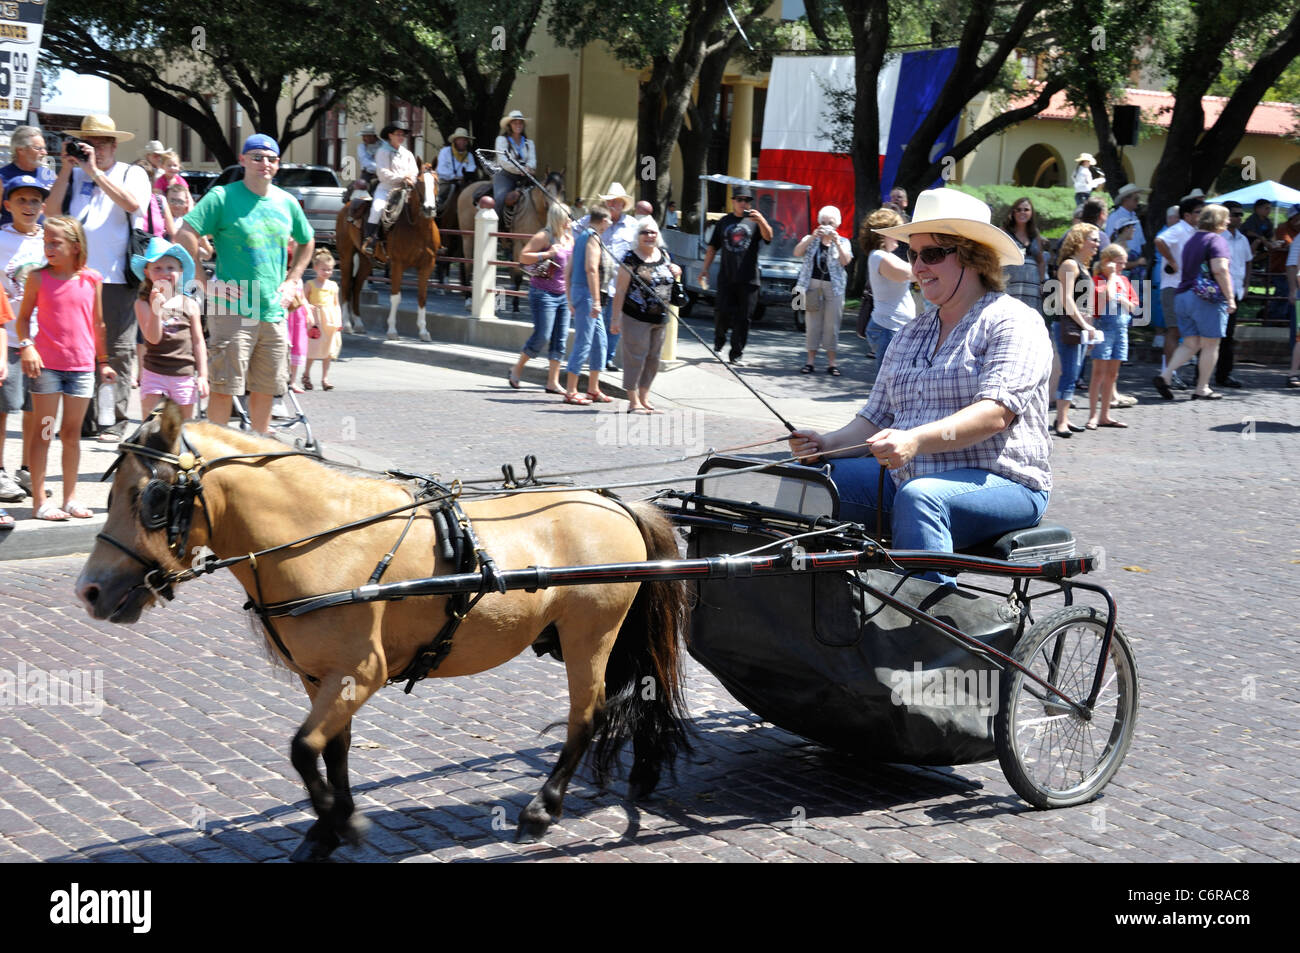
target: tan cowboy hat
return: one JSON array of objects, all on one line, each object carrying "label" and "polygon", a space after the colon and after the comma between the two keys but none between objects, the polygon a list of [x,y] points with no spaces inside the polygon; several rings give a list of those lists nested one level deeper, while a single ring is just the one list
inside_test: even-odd
[{"label": "tan cowboy hat", "polygon": [[463,127],[457,127],[447,139],[447,144],[451,144],[456,138],[465,138],[472,141],[475,138]]},{"label": "tan cowboy hat", "polygon": [[1090,164],[1096,164],[1096,161],[1093,155],[1089,153],[1083,152],[1073,160],[1076,163],[1086,162]]},{"label": "tan cowboy hat", "polygon": [[1150,189],[1139,187],[1132,183],[1128,183],[1120,188],[1116,194],[1114,200],[1117,205],[1126,198],[1131,195],[1149,192]]},{"label": "tan cowboy hat", "polygon": [[103,115],[88,115],[82,118],[82,124],[76,135],[82,138],[99,137],[112,138],[120,142],[130,141],[135,138],[134,133],[117,130],[114,122],[110,117]]},{"label": "tan cowboy hat", "polygon": [[151,140],[144,147],[144,154],[148,155],[165,154],[168,150],[159,140]]},{"label": "tan cowboy hat", "polygon": [[617,200],[622,202],[624,210],[630,207],[635,203],[635,199],[625,191],[624,187],[618,182],[612,182],[608,194],[601,195],[600,199],[607,204],[611,201]]},{"label": "tan cowboy hat", "polygon": [[504,116],[500,122],[500,128],[503,133],[506,130],[511,122],[516,119],[526,122],[528,121],[521,111],[516,109]]},{"label": "tan cowboy hat", "polygon": [[901,225],[873,230],[878,234],[904,241],[912,235],[929,233],[954,235],[968,239],[992,249],[1003,266],[1024,264],[1023,253],[1008,234],[991,223],[991,211],[988,205],[973,196],[955,189],[940,188],[920,192],[914,205],[912,222]]}]

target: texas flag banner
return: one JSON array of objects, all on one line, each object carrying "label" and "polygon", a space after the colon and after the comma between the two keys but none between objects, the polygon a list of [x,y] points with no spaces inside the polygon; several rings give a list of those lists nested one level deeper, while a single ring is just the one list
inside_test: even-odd
[{"label": "texas flag banner", "polygon": [[[838,56],[810,57],[774,57],[766,102],[758,174],[760,179],[773,179],[812,185],[813,210],[832,204],[842,211],[841,233],[850,236],[854,220],[854,177],[851,156],[833,152],[829,130],[830,112],[826,89],[852,89],[854,82],[854,58]],[[947,80],[956,59],[957,48],[911,52],[889,58],[878,75],[877,87],[880,127],[882,199],[886,199],[904,149]],[[939,156],[955,141],[956,119],[935,144]]]}]

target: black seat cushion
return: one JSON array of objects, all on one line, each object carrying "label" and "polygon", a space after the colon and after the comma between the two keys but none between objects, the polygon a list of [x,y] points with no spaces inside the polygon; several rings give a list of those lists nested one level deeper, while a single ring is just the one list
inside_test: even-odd
[{"label": "black seat cushion", "polygon": [[988,539],[963,551],[972,555],[983,556],[1009,561],[1019,552],[1019,559],[1046,560],[1066,557],[1074,551],[1074,537],[1070,530],[1060,525],[1043,523],[1037,526],[1018,529]]}]

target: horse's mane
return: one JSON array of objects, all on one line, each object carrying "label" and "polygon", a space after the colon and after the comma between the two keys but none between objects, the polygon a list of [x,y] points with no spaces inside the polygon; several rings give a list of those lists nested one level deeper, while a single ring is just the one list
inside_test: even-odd
[{"label": "horse's mane", "polygon": [[[219,452],[212,452],[205,447],[201,448],[204,457],[209,460],[223,455],[261,452],[270,453],[284,452],[295,448],[272,438],[203,421],[186,423],[186,434],[198,437],[199,441],[216,440],[223,446]],[[321,459],[309,454],[303,454],[298,460],[318,468],[355,479],[367,479],[379,482],[395,482],[383,474],[344,463]]]}]

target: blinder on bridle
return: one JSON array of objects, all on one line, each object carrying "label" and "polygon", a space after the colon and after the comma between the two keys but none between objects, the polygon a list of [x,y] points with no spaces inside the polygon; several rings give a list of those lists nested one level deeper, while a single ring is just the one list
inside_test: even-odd
[{"label": "blinder on bridle", "polygon": [[[138,432],[119,444],[119,456],[101,477],[101,482],[109,480],[128,453],[136,456],[147,469],[149,478],[139,497],[138,504],[140,523],[145,530],[151,532],[166,530],[168,547],[174,556],[182,559],[188,548],[188,539],[195,512],[195,501],[203,495],[200,475],[204,463],[182,432],[180,436],[183,451],[176,455],[156,450],[137,442]],[[147,559],[102,531],[96,536],[147,567],[144,585],[156,595],[168,600],[172,599],[172,586],[166,570],[155,560]],[[159,476],[155,461],[172,464],[177,470],[174,482],[168,482]],[[203,515],[207,521],[206,507]]]}]

